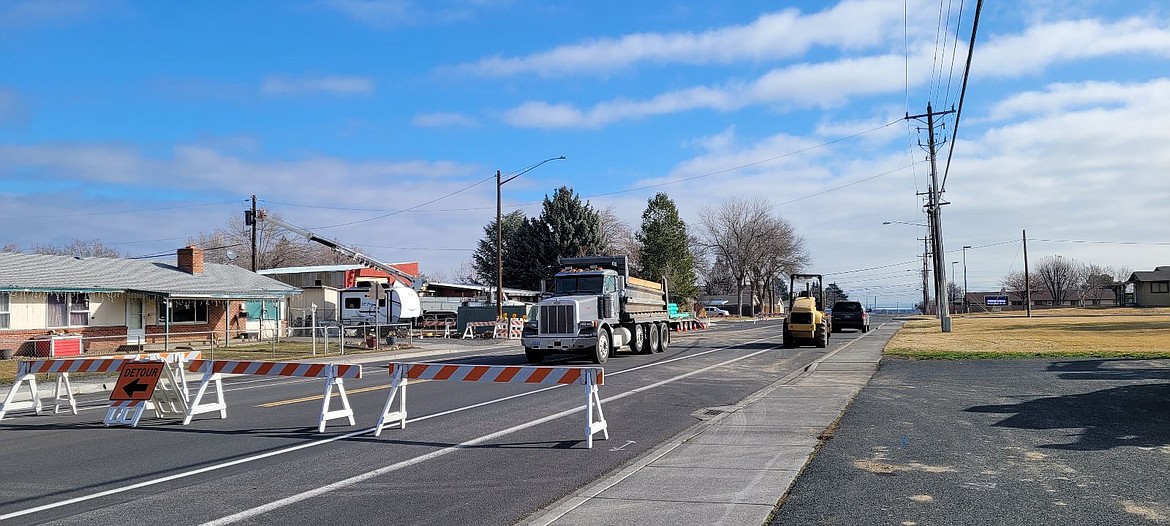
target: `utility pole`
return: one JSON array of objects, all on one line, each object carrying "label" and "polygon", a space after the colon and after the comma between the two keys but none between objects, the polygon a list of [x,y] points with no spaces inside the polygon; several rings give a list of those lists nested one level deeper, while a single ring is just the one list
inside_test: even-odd
[{"label": "utility pole", "polygon": [[251,268],[252,272],[257,272],[257,227],[256,223],[257,199],[254,193],[251,197],[251,215],[252,219],[251,226]]},{"label": "utility pole", "polygon": [[1025,295],[1024,300],[1028,318],[1032,317],[1031,306],[1032,301],[1031,296],[1030,275],[1028,262],[1027,247],[1026,229],[1022,231],[1024,265]]},{"label": "utility pole", "polygon": [[928,103],[926,114],[912,116],[908,115],[904,118],[919,120],[923,117],[927,118],[928,148],[931,167],[931,177],[932,183],[926,209],[929,221],[933,251],[934,282],[936,295],[935,302],[942,332],[951,332],[951,319],[949,315],[949,307],[945,292],[946,284],[946,274],[943,261],[944,251],[942,238],[941,215],[941,206],[945,204],[941,199],[941,190],[939,186],[936,158],[936,142],[934,132],[934,115],[946,115],[954,110],[934,112],[930,103]]},{"label": "utility pole", "polygon": [[496,278],[496,294],[497,320],[503,319],[502,290],[502,204],[501,188],[503,183],[501,180],[502,175],[500,170],[497,170],[496,177],[497,196],[496,219],[496,269],[497,273]]},{"label": "utility pole", "polygon": [[921,272],[922,278],[922,290],[923,294],[922,307],[922,314],[927,315],[929,312],[929,283],[928,279],[929,273],[929,249],[928,247],[929,235],[925,235],[922,239],[924,243],[924,251],[922,257],[922,261],[923,267]]}]

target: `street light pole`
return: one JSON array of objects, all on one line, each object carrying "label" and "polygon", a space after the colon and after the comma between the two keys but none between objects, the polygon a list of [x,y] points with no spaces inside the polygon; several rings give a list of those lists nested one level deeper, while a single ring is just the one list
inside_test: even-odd
[{"label": "street light pole", "polygon": [[[957,275],[955,269],[955,265],[959,263],[959,261],[953,261],[952,263],[951,284],[955,284],[956,289],[958,285],[954,283],[957,278]],[[948,311],[954,308],[954,299],[951,294],[948,294],[948,299],[950,304],[948,307]],[[952,287],[948,285],[948,293]]]},{"label": "street light pole", "polygon": [[[930,253],[927,243],[931,240],[928,232],[922,239],[924,243],[924,249],[922,257],[922,261],[923,267],[921,271],[923,300],[922,298],[922,314],[929,314],[929,269],[928,262]],[[883,221],[881,225],[900,224],[929,228],[926,224],[891,220],[889,221]]]},{"label": "street light pole", "polygon": [[964,274],[963,302],[964,313],[969,313],[969,304],[967,295],[968,293],[967,270],[966,259],[966,250],[972,248],[969,244],[962,247],[963,258]]},{"label": "street light pole", "polygon": [[546,159],[524,169],[511,175],[506,179],[502,179],[502,173],[497,169],[496,178],[497,196],[496,219],[496,291],[497,319],[503,319],[502,270],[502,185],[548,162],[555,160],[563,160],[567,158],[564,155]]}]

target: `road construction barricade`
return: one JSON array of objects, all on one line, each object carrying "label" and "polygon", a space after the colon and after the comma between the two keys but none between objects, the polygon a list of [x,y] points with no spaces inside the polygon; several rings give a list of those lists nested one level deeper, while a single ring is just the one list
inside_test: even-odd
[{"label": "road construction barricade", "polygon": [[677,332],[687,332],[707,329],[709,322],[705,319],[687,319],[681,320],[670,321],[669,324],[671,329]]},{"label": "road construction barricade", "polygon": [[500,339],[520,339],[522,335],[524,320],[516,316],[511,318],[501,318],[496,320],[493,334],[493,338]]},{"label": "road construction barricade", "polygon": [[498,323],[495,321],[481,321],[477,322],[467,322],[465,329],[461,339],[472,339],[477,336],[476,328],[493,327]]},{"label": "road construction barricade", "polygon": [[[144,409],[152,407],[161,412],[160,416],[174,414],[169,408],[177,404],[182,405],[187,398],[187,387],[181,364],[201,357],[201,351],[181,352],[169,352],[130,354],[101,357],[19,361],[15,382],[0,407],[0,420],[10,411],[31,409],[39,416],[42,412],[42,402],[36,383],[36,374],[58,374],[54,396],[54,414],[59,413],[63,404],[68,404],[72,414],[77,415],[76,401],[73,396],[69,373],[107,373],[119,371],[128,363],[145,361],[164,362],[166,378],[159,396],[159,404],[142,404]],[[31,394],[30,400],[17,400],[20,389],[24,384],[28,384]],[[178,403],[180,396],[184,401]]]},{"label": "road construction barricade", "polygon": [[[373,436],[379,436],[386,425],[398,423],[400,430],[405,428],[407,418],[406,401],[406,388],[409,379],[440,381],[459,381],[503,383],[554,384],[577,384],[585,386],[586,446],[591,449],[595,433],[602,433],[602,439],[608,439],[607,425],[602,411],[598,388],[603,382],[603,369],[599,367],[502,366],[391,362],[389,366],[389,373],[392,379],[391,389]],[[397,409],[392,409],[397,396]],[[594,421],[594,409],[598,419]]]},{"label": "road construction barricade", "polygon": [[[327,422],[334,419],[347,418],[351,426],[356,424],[344,387],[343,378],[362,378],[362,365],[348,365],[323,363],[205,360],[193,360],[189,367],[190,372],[204,373],[199,388],[186,413],[183,424],[188,425],[194,415],[211,412],[218,412],[222,420],[226,418],[226,405],[222,383],[222,374],[231,374],[298,377],[309,378],[325,378],[323,402],[318,421],[318,432],[324,432]],[[209,387],[214,383],[216,400],[210,403],[201,403]],[[329,410],[335,387],[342,406],[339,410]]]}]

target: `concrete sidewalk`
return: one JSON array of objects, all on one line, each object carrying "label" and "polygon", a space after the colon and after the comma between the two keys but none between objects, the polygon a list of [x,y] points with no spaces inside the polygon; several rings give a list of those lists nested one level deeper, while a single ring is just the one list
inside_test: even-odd
[{"label": "concrete sidewalk", "polygon": [[901,324],[889,323],[841,346],[804,369],[788,375],[736,405],[708,410],[714,416],[640,457],[619,472],[586,487],[519,523],[524,525],[589,526],[600,524],[678,525],[757,525],[766,523],[827,432],[831,430],[852,400],[873,376],[885,344]]}]

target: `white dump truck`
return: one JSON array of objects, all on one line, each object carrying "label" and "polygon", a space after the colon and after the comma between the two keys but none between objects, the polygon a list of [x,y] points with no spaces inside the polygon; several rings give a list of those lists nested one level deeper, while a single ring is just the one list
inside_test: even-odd
[{"label": "white dump truck", "polygon": [[630,276],[627,255],[561,258],[558,262],[562,269],[555,274],[551,287],[545,292],[550,295],[538,303],[536,319],[530,319],[525,325],[521,337],[528,362],[540,363],[548,353],[561,352],[585,353],[596,363],[604,363],[613,351],[628,346],[633,353],[642,354],[665,351],[669,345],[670,335],[667,286],[665,282],[659,283]]}]

